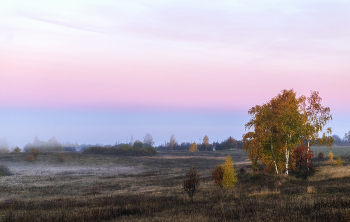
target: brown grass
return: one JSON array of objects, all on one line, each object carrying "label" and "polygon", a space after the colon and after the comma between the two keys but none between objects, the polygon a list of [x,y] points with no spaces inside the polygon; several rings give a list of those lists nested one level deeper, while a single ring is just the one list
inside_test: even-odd
[{"label": "brown grass", "polygon": [[[116,157],[93,155],[84,155],[77,153],[65,153],[66,159],[64,166],[57,159],[57,153],[41,153],[33,163],[25,162],[26,153],[10,154],[0,154],[0,162],[8,167],[16,175],[0,177],[0,221],[34,221],[65,221],[249,221],[345,221],[350,218],[350,169],[348,158],[342,158],[345,166],[339,167],[326,166],[326,161],[317,162],[316,173],[307,180],[299,179],[292,176],[272,175],[252,171],[251,166],[245,163],[246,159],[241,152],[232,151],[230,155],[235,163],[236,169],[244,167],[246,172],[238,175],[238,182],[232,190],[223,190],[212,181],[211,174],[213,169],[222,162],[227,153],[199,152],[194,153],[184,152],[162,152],[153,157]],[[183,188],[183,182],[188,169],[194,165],[201,176],[201,184],[198,188],[192,202]],[[129,171],[110,170],[119,168],[128,167]],[[47,169],[57,169],[49,174],[42,173]],[[26,172],[27,167],[32,170]]]}]

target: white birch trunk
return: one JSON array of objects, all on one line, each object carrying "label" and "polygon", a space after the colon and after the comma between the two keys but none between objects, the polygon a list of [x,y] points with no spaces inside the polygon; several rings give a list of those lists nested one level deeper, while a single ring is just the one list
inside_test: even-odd
[{"label": "white birch trunk", "polygon": [[288,175],[288,170],[289,156],[289,150],[286,149],[286,167],[285,174]]},{"label": "white birch trunk", "polygon": [[278,174],[278,170],[276,162],[274,160],[274,163],[277,176]]},{"label": "white birch trunk", "polygon": [[[308,144],[307,155],[309,152],[310,148],[309,144],[309,140],[308,139]],[[307,161],[307,171],[309,171],[308,164],[308,158]]]},{"label": "white birch trunk", "polygon": [[[277,165],[274,159],[274,164],[276,173],[278,176],[278,170]],[[273,149],[272,142],[272,138],[271,141],[271,149],[273,155]]]}]

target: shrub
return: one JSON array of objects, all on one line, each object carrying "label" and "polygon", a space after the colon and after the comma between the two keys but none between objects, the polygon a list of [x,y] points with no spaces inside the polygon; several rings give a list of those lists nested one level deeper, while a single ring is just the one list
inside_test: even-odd
[{"label": "shrub", "polygon": [[32,155],[36,157],[36,156],[40,154],[40,150],[36,148],[32,148],[30,152]]},{"label": "shrub", "polygon": [[294,149],[291,164],[291,168],[292,172],[296,173],[298,178],[302,176],[305,179],[314,173],[314,168],[312,164],[311,159],[314,155],[313,156],[313,151],[309,150],[309,147],[306,145],[301,145]]},{"label": "shrub", "polygon": [[33,162],[35,159],[33,155],[31,154],[29,155],[28,155],[26,159],[27,159],[28,162]]},{"label": "shrub", "polygon": [[246,172],[245,169],[246,168],[240,168],[240,173],[242,174]]},{"label": "shrub", "polygon": [[223,172],[223,167],[220,165],[218,166],[213,170],[212,175],[212,179],[213,179],[215,184],[219,185],[222,188],[223,187],[222,182],[224,171]]},{"label": "shrub", "polygon": [[343,166],[343,164],[340,156],[337,156],[336,160],[334,165],[337,166]]},{"label": "shrub", "polygon": [[325,157],[325,156],[321,151],[318,155],[318,159],[319,159],[323,160]]},{"label": "shrub", "polygon": [[64,162],[66,160],[66,156],[64,154],[60,154],[58,157],[58,161],[60,162]]},{"label": "shrub", "polygon": [[10,171],[8,167],[4,165],[0,165],[0,176],[8,176],[13,175]]},{"label": "shrub", "polygon": [[22,150],[18,147],[16,147],[13,151],[13,153],[20,153],[21,151]]},{"label": "shrub", "polygon": [[334,156],[331,150],[328,155],[329,160],[326,162],[329,164],[334,165],[334,162],[335,164],[333,157],[334,159]]},{"label": "shrub", "polygon": [[189,170],[184,181],[184,185],[183,185],[185,192],[186,190],[188,194],[193,200],[193,196],[196,190],[200,183],[200,176],[197,174],[196,167],[191,167],[193,168]]}]

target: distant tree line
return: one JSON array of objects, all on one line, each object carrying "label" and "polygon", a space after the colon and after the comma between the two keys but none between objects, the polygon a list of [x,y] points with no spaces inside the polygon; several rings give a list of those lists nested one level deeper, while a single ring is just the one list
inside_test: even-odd
[{"label": "distant tree line", "polygon": [[350,130],[347,134],[346,132],[343,138],[339,138],[341,137],[337,135],[332,135],[332,136],[334,140],[333,145],[342,146],[350,146]]},{"label": "distant tree line", "polygon": [[85,154],[95,154],[125,156],[150,156],[154,155],[158,152],[157,151],[153,146],[154,144],[152,136],[148,132],[143,139],[143,143],[139,140],[134,141],[133,136],[130,137],[130,142],[128,143],[117,143],[113,146],[111,145],[105,145],[105,146],[97,144],[98,145],[91,145],[83,144],[79,147],[81,151]]},{"label": "distant tree line", "polygon": [[157,150],[153,147],[148,145],[146,146],[141,142],[135,141],[133,147],[128,144],[121,144],[114,146],[109,147],[95,146],[90,147],[86,149],[84,149],[83,154],[97,154],[106,155],[127,156],[151,156],[157,154]]},{"label": "distant tree line", "polygon": [[242,149],[243,143],[243,141],[241,141],[237,140],[230,136],[227,139],[220,142],[216,142],[210,143],[209,140],[208,136],[205,135],[202,142],[197,144],[195,142],[189,143],[191,142],[182,142],[180,145],[175,138],[173,134],[170,138],[170,141],[155,147],[158,150],[167,150],[188,151],[192,151],[194,150],[190,147],[193,147],[195,143],[197,148],[196,150],[201,151],[225,150],[234,149]]},{"label": "distant tree line", "polygon": [[41,151],[64,151],[64,147],[60,142],[59,143],[55,137],[53,137],[46,142],[47,141],[40,141],[37,136],[34,139],[33,143],[29,143],[24,146],[24,150],[25,152],[29,152],[34,148],[35,148]]}]

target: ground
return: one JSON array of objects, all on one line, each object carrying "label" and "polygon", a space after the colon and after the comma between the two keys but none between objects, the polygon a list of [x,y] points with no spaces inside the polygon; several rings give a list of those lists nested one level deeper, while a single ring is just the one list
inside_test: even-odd
[{"label": "ground", "polygon": [[[306,180],[292,176],[274,175],[251,171],[251,165],[244,151],[238,149],[222,152],[160,152],[154,157],[122,157],[95,155],[86,155],[78,153],[64,153],[66,159],[63,163],[58,160],[59,153],[40,153],[34,162],[26,162],[27,153],[0,154],[0,165],[6,165],[14,175],[0,177],[0,220],[5,221],[160,221],[293,221],[337,221],[350,219],[350,159],[347,154],[350,148],[342,147],[335,147],[331,149],[335,155],[341,155],[344,163],[344,167],[334,167],[326,165],[326,160],[313,159],[316,169],[316,174]],[[238,176],[238,182],[233,189],[223,190],[214,184],[211,178],[211,172],[216,166],[224,163],[228,153],[233,160]],[[186,173],[192,166],[196,167],[202,181],[192,201],[181,187]],[[319,151],[328,154],[327,148],[313,148],[316,157]],[[245,168],[245,173],[239,173],[241,168]]]}]

